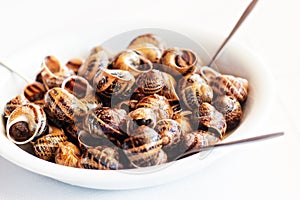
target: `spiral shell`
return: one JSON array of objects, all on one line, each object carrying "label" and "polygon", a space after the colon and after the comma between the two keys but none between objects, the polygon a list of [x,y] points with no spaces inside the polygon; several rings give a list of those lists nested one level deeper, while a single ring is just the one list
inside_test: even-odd
[{"label": "spiral shell", "polygon": [[119,146],[122,142],[127,136],[126,132],[122,130],[122,123],[125,123],[126,111],[122,109],[115,109],[107,107],[98,107],[95,109],[86,116],[85,120],[85,124],[89,133],[93,136],[96,137],[105,137],[107,138],[115,144]]},{"label": "spiral shell", "polygon": [[66,142],[62,142],[58,143],[58,147],[55,154],[55,163],[66,166],[73,167],[78,167],[80,159],[80,155],[81,155],[80,151],[78,147],[72,143],[68,141],[64,141]]},{"label": "spiral shell", "polygon": [[30,84],[25,87],[23,93],[25,98],[29,100],[28,101],[41,105],[43,105],[44,101],[44,96],[46,92],[46,90],[43,84],[38,82],[35,82]]},{"label": "spiral shell", "polygon": [[149,128],[154,128],[156,125],[156,115],[152,109],[150,108],[145,108],[141,107],[143,108],[138,108],[128,114],[127,125],[127,134],[129,135],[137,128],[143,125],[151,127]]},{"label": "spiral shell", "polygon": [[215,144],[220,141],[219,137],[217,137],[212,133],[205,131],[201,130],[197,130],[197,131],[192,132],[185,135],[183,139],[184,148],[185,152],[187,152],[195,150],[200,150],[204,148]]},{"label": "spiral shell", "polygon": [[218,98],[214,100],[213,104],[217,110],[223,114],[226,120],[227,126],[227,131],[228,131],[232,130],[238,126],[242,118],[243,113],[242,110],[241,106],[238,100],[235,98],[231,96],[219,96]]},{"label": "spiral shell", "polygon": [[96,92],[100,97],[104,97],[106,100],[110,100],[113,96],[126,95],[126,92],[128,92],[131,90],[135,80],[134,76],[129,72],[124,70],[100,70],[95,76],[93,82],[94,87]]},{"label": "spiral shell", "polygon": [[159,157],[160,152],[162,148],[162,141],[160,135],[153,129],[147,126],[139,126],[134,132],[131,136],[124,141],[122,148],[123,149],[125,154],[128,158],[131,163],[134,167],[143,167],[156,165],[160,162],[156,159]]},{"label": "spiral shell", "polygon": [[74,59],[70,59],[66,64],[66,67],[70,70],[74,72],[74,74],[78,74],[79,69],[82,65],[82,60],[77,58],[72,58]]},{"label": "spiral shell", "polygon": [[75,72],[73,72],[66,67],[62,67],[57,59],[53,56],[48,56],[43,60],[42,65],[42,70],[40,73],[42,81],[44,85],[47,90],[54,87],[60,87],[64,79],[73,74]]},{"label": "spiral shell", "polygon": [[45,95],[45,109],[48,115],[49,116],[50,116],[52,120],[58,121],[66,123],[74,123],[78,118],[78,120],[82,117],[86,115],[87,111],[87,107],[77,98],[62,88],[53,88],[49,90],[48,90],[46,94]]},{"label": "spiral shell", "polygon": [[170,48],[165,50],[163,54],[161,59],[161,63],[164,65],[163,70],[169,73],[174,76],[176,76],[180,75],[184,76],[193,72],[197,66],[199,61],[198,62],[199,59],[197,55],[193,51],[186,49],[174,48]]},{"label": "spiral shell", "polygon": [[78,140],[79,146],[83,153],[87,151],[87,149],[99,147],[97,146],[115,146],[112,142],[105,137],[94,135],[93,135],[89,132],[85,130],[81,130],[78,135]]},{"label": "spiral shell", "polygon": [[162,145],[168,147],[176,145],[180,142],[181,136],[181,128],[180,124],[176,121],[171,119],[161,119],[163,120],[158,121],[156,126],[155,129],[161,137],[162,139]]},{"label": "spiral shell", "polygon": [[131,41],[128,47],[129,48],[139,45],[147,44],[151,44],[156,47],[162,51],[166,48],[166,46],[165,42],[163,42],[161,38],[156,35],[150,33],[146,33],[138,36]]},{"label": "spiral shell", "polygon": [[58,150],[59,144],[60,142],[64,142],[67,141],[67,138],[62,129],[57,128],[52,126],[53,127],[50,127],[49,133],[37,139],[36,141],[32,142],[33,146],[33,149],[36,156],[44,160],[45,160],[49,161],[54,159],[57,148]]},{"label": "spiral shell", "polygon": [[215,94],[219,96],[226,95],[235,97],[240,103],[244,103],[247,98],[248,94],[248,81],[245,79],[240,77],[236,77],[232,75],[225,75],[221,74],[210,68],[206,67],[202,67],[201,70],[201,75],[207,79],[209,84],[212,88]]},{"label": "spiral shell", "polygon": [[87,80],[88,82],[92,84],[93,82],[93,80],[98,71],[102,69],[106,69],[109,63],[109,58],[105,50],[102,49],[102,50],[92,53],[86,60],[83,65],[79,68],[78,73],[79,76],[81,76]]},{"label": "spiral shell", "polygon": [[7,136],[10,140],[16,144],[25,144],[31,141],[35,138],[45,133],[47,128],[46,115],[43,109],[39,106],[35,104],[31,103],[27,103],[16,108],[10,115],[7,121],[6,126],[6,130]]},{"label": "spiral shell", "polygon": [[198,129],[207,130],[210,132],[215,133],[218,138],[222,139],[226,132],[227,126],[225,118],[221,112],[217,111],[215,107],[208,103],[205,102],[200,105],[199,109],[194,112],[193,119],[194,117],[194,122],[199,124],[199,125]]},{"label": "spiral shell", "polygon": [[22,95],[18,95],[7,102],[4,109],[4,117],[7,118],[9,117],[14,110],[18,107],[27,103],[29,103],[27,99]]},{"label": "spiral shell", "polygon": [[71,94],[72,94],[79,99],[90,98],[88,97],[92,98],[94,96],[94,92],[92,87],[87,80],[79,76],[73,75],[64,80],[61,87],[67,91]]},{"label": "spiral shell", "polygon": [[98,146],[100,147],[92,148],[88,149],[81,157],[79,166],[82,168],[89,169],[112,170],[115,170],[122,169],[123,165],[119,162],[119,153],[114,149],[110,147],[106,147]]},{"label": "spiral shell", "polygon": [[115,58],[115,59],[111,65],[113,69],[117,69],[126,70],[136,77],[137,76],[142,73],[144,73],[150,71],[153,67],[151,61],[150,61],[146,58],[138,53],[138,52],[131,50],[127,50],[118,54]]},{"label": "spiral shell", "polygon": [[166,98],[162,96],[155,94],[153,95],[147,96],[142,99],[137,103],[136,107],[138,108],[147,107],[145,108],[150,108],[155,112],[157,117],[157,121],[161,119],[172,118],[173,114],[173,111],[171,106]]},{"label": "spiral shell", "polygon": [[139,75],[136,80],[136,84],[139,89],[144,93],[148,95],[150,94],[154,94],[159,92],[164,88],[165,84],[165,79],[164,75],[161,71],[154,69],[150,71]]}]

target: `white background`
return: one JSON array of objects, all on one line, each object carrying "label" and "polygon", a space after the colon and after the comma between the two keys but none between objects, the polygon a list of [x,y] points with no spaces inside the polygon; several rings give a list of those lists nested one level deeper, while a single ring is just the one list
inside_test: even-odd
[{"label": "white background", "polygon": [[[277,90],[276,102],[266,131],[285,130],[286,134],[283,138],[271,140],[265,142],[233,147],[234,151],[210,166],[205,174],[191,176],[166,185],[146,189],[123,191],[111,191],[93,190],[71,186],[27,171],[14,165],[0,157],[0,199],[128,199],[186,199],[190,198],[209,199],[300,199],[300,163],[299,116],[300,108],[299,104],[300,80],[299,75],[300,23],[300,4],[298,0],[261,0],[252,13],[234,37],[234,39],[246,45],[260,57],[271,70],[275,81],[274,86]],[[100,1],[32,1],[0,0],[0,59],[5,59],[10,55],[55,30],[65,26],[75,31],[81,27],[75,25],[88,21],[101,21],[126,30],[126,23],[134,23],[135,19],[145,22],[145,27],[153,27],[161,22],[170,23],[170,27],[179,24],[226,36],[250,1],[242,0],[219,0],[143,1],[118,1],[114,0]],[[101,26],[101,22],[94,25]]]}]

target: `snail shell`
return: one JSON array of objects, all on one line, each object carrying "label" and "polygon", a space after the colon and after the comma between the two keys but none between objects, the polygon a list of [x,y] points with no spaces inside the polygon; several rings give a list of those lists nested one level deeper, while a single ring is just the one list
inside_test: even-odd
[{"label": "snail shell", "polygon": [[192,51],[188,49],[172,48],[170,48],[165,50],[163,54],[161,59],[161,63],[164,65],[163,70],[169,73],[174,76],[176,76],[180,75],[184,76],[193,72],[198,64],[199,60],[198,56]]},{"label": "snail shell", "polygon": [[72,123],[76,122],[77,119],[79,119],[84,116],[87,112],[87,107],[77,98],[73,95],[66,91],[65,89],[56,87],[56,88],[49,89],[45,95],[45,109],[47,113],[52,119],[66,123]]},{"label": "snail shell", "polygon": [[191,115],[193,113],[190,111],[181,111],[183,112],[176,113],[173,117],[174,120],[180,124],[181,128],[181,132],[182,136],[183,136],[188,133],[192,132],[193,129],[190,122],[191,121],[190,118],[187,117],[187,115]]},{"label": "snail shell", "polygon": [[240,77],[236,77],[231,75],[223,75],[210,68],[206,67],[202,67],[201,70],[201,75],[207,79],[209,84],[212,88],[215,94],[220,96],[225,95],[232,96],[236,98],[241,103],[245,102],[247,98],[248,94],[248,81],[245,79]]},{"label": "snail shell", "polygon": [[129,135],[137,128],[143,125],[151,127],[149,128],[154,128],[156,124],[156,115],[152,109],[150,108],[145,108],[141,107],[143,108],[138,108],[128,114],[127,125],[127,134]]},{"label": "snail shell", "polygon": [[96,93],[103,97],[107,100],[112,98],[113,94],[115,96],[124,95],[131,90],[135,80],[134,76],[129,72],[124,70],[99,70],[97,74],[95,76],[93,82],[94,87],[96,91]]},{"label": "snail shell", "polygon": [[90,169],[111,170],[115,170],[122,169],[123,165],[119,162],[119,152],[114,149],[110,147],[103,146],[99,146],[99,147],[87,149],[87,150],[81,157],[80,162],[80,166],[81,168]]},{"label": "snail shell", "polygon": [[180,92],[182,100],[187,108],[191,110],[198,109],[200,105],[204,102],[206,102],[210,103],[212,100],[213,96],[213,92],[212,88],[209,85],[205,84],[199,85],[193,84],[195,85],[189,86],[181,90]]},{"label": "snail shell", "polygon": [[166,48],[166,46],[165,42],[163,42],[161,38],[156,35],[149,33],[145,34],[143,34],[138,36],[131,41],[128,47],[129,48],[139,45],[147,44],[151,44],[156,47],[162,51]]},{"label": "snail shell", "polygon": [[90,98],[91,98],[94,96],[94,92],[92,87],[86,79],[82,77],[74,75],[72,75],[64,80],[61,87],[67,91],[71,94],[72,94],[79,99]]},{"label": "snail shell", "polygon": [[157,47],[150,43],[141,43],[139,44],[131,45],[127,48],[130,49],[131,49],[137,52],[142,55],[151,62],[154,63],[159,63],[162,55],[162,51]]},{"label": "snail shell", "polygon": [[80,149],[84,152],[86,152],[86,150],[91,148],[95,148],[99,146],[115,146],[112,142],[105,137],[93,135],[89,132],[85,130],[81,130],[78,135],[78,141]]},{"label": "snail shell", "polygon": [[199,124],[198,130],[199,129],[207,130],[210,132],[215,133],[221,140],[223,137],[227,129],[227,126],[225,118],[222,113],[219,112],[215,107],[210,104],[206,102],[205,102],[203,103],[202,103],[197,111],[193,113],[194,122]]},{"label": "snail shell", "polygon": [[135,130],[129,138],[125,139],[122,148],[123,149],[125,154],[128,158],[131,163],[134,167],[143,167],[156,165],[159,163],[157,159],[159,157],[160,151],[162,148],[162,141],[160,135],[153,129],[147,126],[140,126]]},{"label": "snail shell", "polygon": [[72,143],[68,141],[66,141],[58,143],[58,147],[55,154],[55,163],[66,166],[73,167],[78,167],[80,160],[80,155],[81,155],[80,151],[78,147]]},{"label": "snail shell", "polygon": [[192,86],[199,86],[204,84],[208,84],[204,78],[202,78],[199,74],[191,73],[193,74],[189,74],[181,78],[178,83],[178,87],[177,90],[180,91],[187,87]]},{"label": "snail shell", "polygon": [[198,130],[187,134],[183,137],[183,141],[184,147],[183,147],[186,153],[187,152],[194,150],[200,150],[205,147],[213,145],[220,141],[220,139],[213,134],[215,133],[211,133],[206,131],[200,130]]},{"label": "snail shell", "polygon": [[156,126],[155,129],[161,137],[162,139],[162,145],[168,147],[176,145],[180,142],[181,136],[181,128],[180,124],[176,121],[171,119],[161,119],[163,120],[158,121]]},{"label": "snail shell", "polygon": [[36,156],[44,160],[45,160],[49,161],[54,159],[56,151],[58,148],[59,147],[59,143],[62,142],[67,141],[67,138],[62,129],[57,128],[52,126],[53,127],[50,127],[49,133],[37,139],[36,141],[32,142],[34,152]]},{"label": "snail shell", "polygon": [[60,87],[64,79],[73,74],[74,73],[67,68],[66,67],[62,67],[57,59],[53,56],[48,56],[43,60],[42,65],[42,70],[40,74],[41,76],[42,81],[44,85],[47,90],[54,87]]},{"label": "snail shell", "polygon": [[74,74],[78,74],[79,69],[82,65],[82,63],[83,63],[81,59],[73,58],[74,59],[70,59],[66,64],[66,67],[70,70],[74,72]]},{"label": "snail shell", "polygon": [[46,90],[43,84],[39,82],[33,82],[25,87],[23,92],[24,96],[28,101],[38,104],[42,106],[44,103],[44,96],[46,92]]},{"label": "snail shell", "polygon": [[7,121],[6,128],[7,137],[13,142],[16,144],[25,144],[31,141],[35,138],[41,135],[46,132],[47,128],[46,115],[43,109],[39,106],[35,104],[31,103],[27,103],[16,108],[10,115]]},{"label": "snail shell", "polygon": [[127,139],[127,134],[122,129],[122,123],[125,123],[126,111],[122,109],[111,108],[107,107],[97,107],[97,108],[93,110],[86,116],[85,120],[85,124],[89,133],[93,136],[96,137],[105,137],[109,139],[111,141],[118,146],[120,146],[120,144],[126,137]]},{"label": "snail shell", "polygon": [[100,69],[106,69],[109,63],[109,58],[105,50],[101,50],[91,54],[86,60],[83,65],[79,68],[78,73],[78,75],[83,77],[84,78],[90,83],[92,84],[95,76]]},{"label": "snail shell", "polygon": [[165,84],[165,79],[164,75],[161,71],[154,69],[148,72],[144,73],[143,73],[138,76],[136,80],[136,84],[140,90],[144,93],[148,95],[150,94],[154,94],[159,92],[164,88]]},{"label": "snail shell", "polygon": [[173,114],[173,111],[171,106],[168,101],[164,96],[160,96],[160,95],[155,94],[153,95],[147,96],[145,97],[137,103],[136,107],[139,108],[143,107],[150,108],[155,112],[157,117],[157,121],[161,119],[172,118]]},{"label": "snail shell", "polygon": [[4,110],[4,117],[7,118],[9,117],[14,110],[18,107],[27,103],[29,103],[27,99],[22,95],[19,95],[13,98],[9,101],[6,104]]},{"label": "snail shell", "polygon": [[224,115],[226,120],[227,126],[227,131],[228,131],[232,130],[238,126],[242,118],[243,113],[242,110],[241,106],[239,102],[237,99],[231,96],[225,96],[219,96],[215,99],[213,103],[214,107]]},{"label": "snail shell", "polygon": [[112,64],[112,68],[115,69],[119,69],[128,71],[133,75],[136,77],[137,76],[142,73],[144,73],[150,71],[152,68],[153,67],[151,61],[150,61],[146,58],[138,53],[138,52],[131,50],[127,50],[118,54]]}]

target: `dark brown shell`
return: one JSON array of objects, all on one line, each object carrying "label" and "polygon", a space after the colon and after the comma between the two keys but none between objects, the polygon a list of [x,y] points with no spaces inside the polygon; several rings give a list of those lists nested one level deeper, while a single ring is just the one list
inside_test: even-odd
[{"label": "dark brown shell", "polygon": [[46,92],[46,90],[43,84],[39,82],[33,82],[25,87],[23,93],[25,98],[29,101],[37,104],[42,105],[44,104],[44,96]]},{"label": "dark brown shell", "polygon": [[102,136],[107,138],[111,141],[118,146],[120,146],[120,144],[124,139],[128,137],[126,133],[126,130],[122,130],[122,123],[125,123],[126,111],[122,109],[111,108],[107,107],[97,107],[97,108],[93,110],[86,116],[85,120],[85,124],[87,128],[91,135],[96,137],[100,137]]},{"label": "dark brown shell", "polygon": [[146,108],[150,108],[156,113],[157,119],[157,120],[169,118],[172,118],[173,114],[173,111],[171,106],[168,101],[164,96],[160,96],[160,95],[155,94],[153,95],[147,96],[140,100],[136,106],[137,108],[146,107]]},{"label": "dark brown shell", "polygon": [[227,126],[225,118],[222,113],[221,113],[214,107],[210,104],[205,102],[200,105],[199,109],[194,112],[193,115],[193,119],[196,124],[197,122],[199,126],[198,129],[200,129],[211,132],[217,134],[215,135],[221,139],[222,139],[226,132],[227,128]]},{"label": "dark brown shell", "polygon": [[199,60],[198,56],[192,51],[188,49],[172,48],[170,48],[165,50],[162,56],[161,60],[161,64],[163,64],[164,65],[163,70],[169,73],[174,76],[178,76],[179,75],[184,76],[188,74],[193,73],[195,69],[198,64]]},{"label": "dark brown shell", "polygon": [[67,91],[71,94],[72,94],[79,99],[88,98],[86,97],[92,98],[94,94],[93,88],[92,87],[87,80],[82,77],[74,75],[72,75],[64,80],[61,87]]},{"label": "dark brown shell", "polygon": [[87,111],[87,107],[77,98],[76,97],[65,90],[61,88],[53,88],[49,90],[48,90],[46,94],[45,95],[45,109],[47,113],[52,119],[66,123],[74,123],[76,120],[81,118],[86,115]]},{"label": "dark brown shell", "polygon": [[123,165],[119,162],[119,152],[114,149],[110,147],[100,146],[99,147],[87,149],[87,150],[81,157],[80,162],[80,166],[81,168],[90,169],[111,170],[115,170],[122,169]]},{"label": "dark brown shell", "polygon": [[45,160],[49,161],[54,159],[56,151],[58,147],[60,142],[68,141],[67,140],[67,138],[62,129],[57,128],[55,127],[51,127],[49,132],[48,134],[41,137],[32,143],[33,145],[34,152],[36,156],[44,160]]},{"label": "dark brown shell", "polygon": [[227,125],[227,131],[228,131],[232,130],[238,126],[241,120],[243,115],[242,108],[238,100],[235,98],[231,96],[219,96],[214,100],[213,104],[217,110],[221,112],[225,117]]},{"label": "dark brown shell", "polygon": [[248,81],[245,79],[239,77],[235,77],[231,75],[220,75],[211,79],[209,82],[213,90],[216,95],[221,96],[226,95],[235,97],[241,103],[242,103],[246,100],[248,93]]},{"label": "dark brown shell", "polygon": [[133,135],[126,139],[125,140],[122,147],[126,156],[127,156],[129,160],[134,167],[143,167],[157,165],[158,162],[157,159],[159,157],[160,151],[162,148],[162,141],[160,136],[154,129],[150,128],[147,126],[140,126],[134,131]]},{"label": "dark brown shell", "polygon": [[78,147],[72,143],[68,141],[64,141],[66,142],[60,142],[58,145],[58,147],[55,154],[55,163],[66,166],[73,167],[78,167],[79,165],[80,157],[81,153]]}]

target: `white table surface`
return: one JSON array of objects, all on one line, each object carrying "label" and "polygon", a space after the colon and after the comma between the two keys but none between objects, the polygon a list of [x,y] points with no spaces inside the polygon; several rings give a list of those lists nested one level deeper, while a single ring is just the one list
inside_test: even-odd
[{"label": "white table surface", "polygon": [[[244,43],[258,55],[270,68],[274,78],[277,95],[274,106],[264,129],[260,134],[284,130],[286,136],[266,141],[231,147],[234,151],[210,166],[205,173],[197,174],[179,180],[169,184],[144,189],[123,191],[109,191],[86,189],[65,184],[30,172],[19,167],[0,157],[0,199],[6,200],[25,199],[138,199],[264,199],[300,199],[300,133],[298,112],[300,113],[299,99],[300,85],[299,70],[300,28],[299,20],[300,16],[300,2],[296,0],[281,1],[277,0],[261,0],[253,12],[235,36],[234,40]],[[154,24],[161,20],[172,23],[184,23],[188,26],[193,26],[226,36],[249,1],[243,0],[220,0],[142,1],[64,1],[0,0],[0,58],[4,59],[11,54],[57,28],[69,23],[80,22],[97,18],[104,18],[114,26],[124,26],[124,21],[138,18]],[[198,24],[193,24],[187,19],[197,19]]]}]

